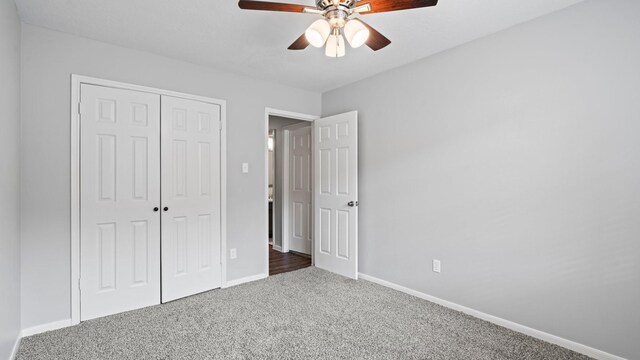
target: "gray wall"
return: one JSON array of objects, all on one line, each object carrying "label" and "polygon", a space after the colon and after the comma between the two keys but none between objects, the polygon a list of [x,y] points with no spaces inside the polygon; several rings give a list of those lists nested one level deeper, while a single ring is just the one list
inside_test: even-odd
[{"label": "gray wall", "polygon": [[0,1],[0,163],[0,359],[8,359],[20,332],[20,253],[19,214],[20,210],[19,195],[19,148],[20,126],[20,24],[14,2],[9,0]]},{"label": "gray wall", "polygon": [[273,212],[274,212],[275,224],[273,236],[273,243],[278,246],[282,246],[282,215],[283,189],[282,185],[283,179],[282,175],[283,169],[283,149],[284,145],[283,128],[284,127],[300,123],[307,123],[309,122],[275,116],[269,116],[269,130],[276,130],[275,145],[274,143],[275,177],[275,193]]},{"label": "gray wall", "polygon": [[[423,60],[324,94],[323,116],[358,109],[360,116],[360,269],[364,273],[630,359],[640,359],[640,142],[640,2],[633,0],[597,0],[584,3]],[[432,258],[441,259],[443,272],[438,275],[430,269]]]},{"label": "gray wall", "polygon": [[[208,68],[31,26],[24,25],[22,35],[22,144],[21,148],[22,188],[22,328],[70,318],[70,75],[73,73],[218,98],[227,99],[228,155],[228,248],[237,248],[238,259],[228,261],[228,279],[232,280],[263,273],[265,268],[264,245],[264,226],[267,215],[264,210],[264,182],[265,106],[303,113],[319,114],[321,95],[313,93],[233,75]],[[240,165],[244,162],[250,163],[250,174],[242,174]]]}]

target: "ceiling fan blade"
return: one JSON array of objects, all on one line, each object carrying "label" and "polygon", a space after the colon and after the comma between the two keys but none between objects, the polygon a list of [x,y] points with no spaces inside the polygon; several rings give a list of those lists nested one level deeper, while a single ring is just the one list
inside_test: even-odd
[{"label": "ceiling fan blade", "polygon": [[371,7],[371,11],[361,12],[362,15],[375,13],[386,12],[411,9],[418,8],[428,7],[437,5],[438,0],[360,0],[357,4],[358,6],[367,4],[368,3]]},{"label": "ceiling fan blade", "polygon": [[377,51],[391,44],[391,41],[383,35],[369,25],[363,21],[359,19],[354,19],[359,21],[368,29],[370,33],[368,39],[365,44],[373,50]]},{"label": "ceiling fan blade", "polygon": [[248,0],[240,0],[238,4],[241,9],[250,10],[278,11],[285,12],[296,12],[300,13],[304,12],[307,7],[302,5],[282,3],[269,2]]},{"label": "ceiling fan blade", "polygon": [[290,50],[303,50],[307,48],[310,44],[306,38],[305,34],[302,34],[299,38],[292,43],[288,48]]}]

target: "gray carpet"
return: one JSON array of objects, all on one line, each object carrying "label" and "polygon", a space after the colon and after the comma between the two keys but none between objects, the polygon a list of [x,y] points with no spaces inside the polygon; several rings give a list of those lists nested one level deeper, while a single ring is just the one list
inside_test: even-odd
[{"label": "gray carpet", "polygon": [[587,359],[587,357],[417,298],[361,280],[354,281],[314,268],[302,270],[223,290],[216,290],[166,304],[85,322],[77,326],[28,337],[22,340],[16,359],[239,359],[571,359]]}]

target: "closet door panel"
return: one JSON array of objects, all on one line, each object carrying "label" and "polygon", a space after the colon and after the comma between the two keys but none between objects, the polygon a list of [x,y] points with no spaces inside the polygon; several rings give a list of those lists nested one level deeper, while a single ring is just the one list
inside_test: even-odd
[{"label": "closet door panel", "polygon": [[80,167],[81,225],[80,237],[81,259],[81,321],[131,310],[160,303],[160,213],[153,208],[160,206],[160,95],[84,84],[81,87],[81,159]]},{"label": "closet door panel", "polygon": [[162,129],[161,133],[162,163],[162,301],[166,302],[216,288],[221,286],[220,223],[221,219],[220,196],[220,109],[218,105],[171,97],[162,96]]}]

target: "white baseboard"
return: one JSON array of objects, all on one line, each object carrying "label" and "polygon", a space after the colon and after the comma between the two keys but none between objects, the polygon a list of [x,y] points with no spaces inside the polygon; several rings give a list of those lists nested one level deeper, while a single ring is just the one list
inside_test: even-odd
[{"label": "white baseboard", "polygon": [[14,344],[14,346],[10,355],[9,360],[14,360],[17,355],[21,339],[21,338],[19,335]]},{"label": "white baseboard", "polygon": [[282,247],[278,245],[274,245],[276,244],[272,245],[273,250],[280,252],[284,252],[282,250]]},{"label": "white baseboard", "polygon": [[520,324],[485,313],[414,290],[403,286],[380,279],[363,273],[359,273],[359,278],[365,280],[423,299],[472,316],[521,333],[574,351],[600,360],[625,360],[625,359],[585,345],[528,327]]},{"label": "white baseboard", "polygon": [[21,337],[25,337],[45,332],[59,329],[71,326],[72,322],[70,318],[66,320],[63,320],[49,323],[36,326],[28,328],[22,330]]},{"label": "white baseboard", "polygon": [[[25,337],[45,332],[59,329],[71,326],[73,325],[71,319],[66,319],[68,320],[63,320],[40,325],[24,329],[21,332],[21,337]],[[263,279],[269,276],[266,274],[259,274],[239,279],[227,281],[223,288],[226,288],[234,286]]]},{"label": "white baseboard", "polygon": [[226,283],[225,288],[236,286],[242,284],[251,282],[267,278],[269,274],[260,274],[247,277],[234,280],[228,280]]}]

